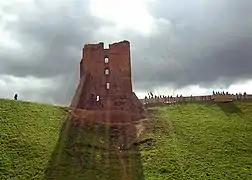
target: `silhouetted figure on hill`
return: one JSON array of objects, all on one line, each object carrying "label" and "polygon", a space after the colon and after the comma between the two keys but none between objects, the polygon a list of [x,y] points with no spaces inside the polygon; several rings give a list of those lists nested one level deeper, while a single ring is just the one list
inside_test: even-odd
[{"label": "silhouetted figure on hill", "polygon": [[242,97],[242,93],[239,93],[239,98],[241,101]]},{"label": "silhouetted figure on hill", "polygon": [[14,96],[14,100],[17,100],[18,99],[18,95],[16,93]]},{"label": "silhouetted figure on hill", "polygon": [[244,99],[246,99],[247,95],[245,91],[244,94]]}]

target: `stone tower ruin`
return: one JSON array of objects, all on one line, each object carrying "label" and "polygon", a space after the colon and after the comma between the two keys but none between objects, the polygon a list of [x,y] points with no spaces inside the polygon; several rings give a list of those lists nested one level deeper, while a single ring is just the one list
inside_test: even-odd
[{"label": "stone tower ruin", "polygon": [[80,64],[80,75],[79,84],[71,104],[71,107],[76,109],[91,110],[106,112],[111,114],[115,113],[124,112],[132,114],[140,114],[143,109],[142,104],[135,94],[132,90],[131,71],[131,66],[130,43],[127,41],[121,41],[121,42],[110,44],[108,49],[104,49],[104,43],[94,44],[88,44],[84,46],[82,54],[82,58]]}]

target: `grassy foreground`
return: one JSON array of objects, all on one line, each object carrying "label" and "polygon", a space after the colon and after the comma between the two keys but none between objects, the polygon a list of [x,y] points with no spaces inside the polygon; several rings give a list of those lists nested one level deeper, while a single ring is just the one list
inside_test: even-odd
[{"label": "grassy foreground", "polygon": [[182,179],[186,180],[190,179],[194,180],[199,179],[219,179],[223,180],[240,179],[252,179],[252,102],[238,102],[233,104],[193,103],[178,105],[174,105],[167,107],[152,108],[155,112],[156,117],[158,119],[149,124],[156,127],[153,134],[156,140],[156,145],[148,150],[142,150],[142,161],[146,179]]},{"label": "grassy foreground", "polygon": [[26,180],[35,179],[41,179],[44,175],[44,170],[50,158],[52,152],[57,142],[60,129],[62,123],[66,117],[66,113],[64,108],[60,107],[35,103],[15,101],[5,100],[0,100],[0,179]]},{"label": "grassy foreground", "polygon": [[[232,104],[192,103],[162,107],[154,107],[150,109],[151,113],[150,119],[147,123],[148,131],[144,136],[153,138],[153,144],[141,144],[136,150],[132,150],[122,155],[121,161],[132,168],[126,168],[125,172],[135,174],[134,170],[143,168],[143,177],[141,173],[137,173],[142,177],[133,178],[131,174],[132,179],[144,179],[148,180],[185,179],[219,179],[223,180],[238,179],[252,179],[252,102],[240,102]],[[94,130],[88,130],[84,133],[74,127],[70,127],[64,134],[68,134],[66,139],[60,140],[58,138],[63,135],[60,129],[66,119],[67,114],[64,108],[60,107],[41,104],[6,100],[0,100],[0,179],[15,179],[19,180],[40,179],[51,179],[48,176],[60,177],[60,179],[99,179],[117,179],[124,176],[117,176],[120,169],[120,164],[114,153],[104,154],[101,146],[107,146],[99,143],[103,137],[107,138],[103,135],[98,139],[97,133],[93,134]],[[92,165],[94,160],[94,152],[98,158],[94,169]],[[137,156],[136,152],[140,152],[141,156]],[[93,147],[86,145],[92,143]]]}]

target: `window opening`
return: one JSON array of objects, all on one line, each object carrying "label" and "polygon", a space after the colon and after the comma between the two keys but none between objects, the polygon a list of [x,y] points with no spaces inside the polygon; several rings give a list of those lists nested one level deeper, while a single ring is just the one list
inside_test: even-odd
[{"label": "window opening", "polygon": [[109,69],[105,69],[105,75],[109,75]]},{"label": "window opening", "polygon": [[100,96],[97,95],[96,98],[97,103],[100,99]]},{"label": "window opening", "polygon": [[104,62],[107,64],[109,62],[109,58],[107,57],[105,57]]},{"label": "window opening", "polygon": [[110,89],[110,83],[106,83],[106,89]]}]

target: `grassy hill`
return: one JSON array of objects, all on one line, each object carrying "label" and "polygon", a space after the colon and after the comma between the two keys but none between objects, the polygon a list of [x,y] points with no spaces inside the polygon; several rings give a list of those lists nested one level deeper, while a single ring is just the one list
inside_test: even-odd
[{"label": "grassy hill", "polygon": [[0,175],[0,179],[27,179],[40,179],[44,176],[44,171],[53,150],[57,142],[60,129],[62,123],[65,119],[66,115],[64,108],[55,106],[26,102],[4,100],[0,100]]},{"label": "grassy hill", "polygon": [[[159,107],[153,107],[148,110],[149,118],[146,124],[147,130],[142,137],[152,139],[151,143],[143,143],[127,151],[123,151],[119,160],[116,153],[102,150],[110,143],[106,133],[106,127],[98,127],[82,129],[64,123],[67,117],[66,108],[42,104],[7,100],[0,100],[0,179],[15,179],[19,180],[42,179],[119,179],[123,173],[130,174],[132,179],[156,180],[161,179],[228,179],[252,179],[252,102],[240,102],[228,104],[198,103],[190,103]],[[121,171],[121,161],[126,168]],[[95,166],[93,163],[96,158]]]},{"label": "grassy hill", "polygon": [[146,176],[155,179],[223,179],[252,179],[252,102],[238,102],[233,104],[193,103],[174,105],[168,107],[152,108],[155,112],[155,116],[158,120],[152,122],[155,129],[153,134],[156,140],[155,146],[148,151],[143,151],[143,164],[145,168]]}]

